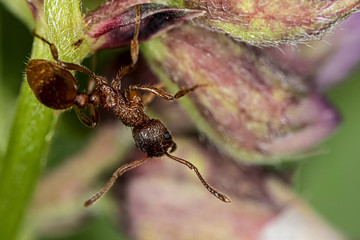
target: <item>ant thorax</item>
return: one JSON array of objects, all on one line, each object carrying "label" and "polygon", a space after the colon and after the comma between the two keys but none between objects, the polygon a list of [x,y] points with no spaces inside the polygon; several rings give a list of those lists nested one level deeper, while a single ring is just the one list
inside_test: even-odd
[{"label": "ant thorax", "polygon": [[144,109],[144,107],[136,103],[130,103],[124,103],[127,105],[123,106],[117,105],[113,110],[114,114],[115,113],[125,126],[132,127],[140,126],[148,122],[151,119],[145,114]]},{"label": "ant thorax", "polygon": [[107,84],[103,84],[97,87],[91,95],[92,103],[96,105],[101,105],[107,109],[113,112],[122,122],[126,126],[130,127],[139,126],[147,122],[151,119],[145,114],[145,109],[142,103],[142,98],[140,94],[137,90],[132,90],[126,89],[123,91],[118,90]]},{"label": "ant thorax", "polygon": [[132,127],[141,126],[150,121],[150,118],[146,115],[142,97],[138,90],[131,89],[126,89],[120,93],[119,94],[119,98],[123,100],[120,101],[124,101],[124,105],[115,109],[114,113],[120,118],[124,125]]}]

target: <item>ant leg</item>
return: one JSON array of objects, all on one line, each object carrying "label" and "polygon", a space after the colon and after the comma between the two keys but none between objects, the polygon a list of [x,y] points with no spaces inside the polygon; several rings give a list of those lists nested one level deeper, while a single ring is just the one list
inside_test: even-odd
[{"label": "ant leg", "polygon": [[140,7],[139,5],[135,5],[136,14],[135,25],[134,33],[133,38],[131,41],[131,55],[132,63],[129,65],[125,66],[121,69],[112,83],[112,87],[120,91],[121,86],[120,81],[123,76],[131,72],[134,68],[138,60],[139,52],[139,46],[138,39],[140,26],[141,20],[141,14]]},{"label": "ant leg", "polygon": [[[86,126],[90,128],[92,128],[96,127],[99,121],[98,113],[94,105],[93,104],[89,104],[84,108],[79,108],[78,106],[74,105],[73,108],[75,111],[77,115],[79,120]],[[89,111],[88,108],[90,108],[90,118],[87,113]]]},{"label": "ant leg", "polygon": [[51,53],[56,62],[60,61],[59,60],[58,57],[58,53],[57,49],[54,44],[51,43],[41,36],[39,35],[34,31],[33,32],[34,36],[38,38],[49,45],[50,47]]},{"label": "ant leg", "polygon": [[[149,94],[144,95],[143,98],[142,104],[143,106],[147,106],[155,97],[157,95],[151,94],[147,93]],[[165,86],[161,83],[156,83],[158,84],[154,85],[154,87],[159,88],[161,88]]]},{"label": "ant leg", "polygon": [[62,67],[68,70],[72,70],[81,72],[86,74],[92,78],[95,79],[96,83],[99,85],[107,84],[107,80],[103,78],[101,78],[97,76],[92,72],[85,67],[78,64],[71,63],[67,62],[62,62],[64,61],[59,60],[58,52],[57,49],[54,44],[51,43],[47,40],[39,35],[34,31],[33,33],[35,37],[39,38],[40,39],[44,42],[50,46],[51,53],[55,61]]},{"label": "ant leg", "polygon": [[[88,94],[92,93],[95,87],[95,79],[91,78],[89,78],[88,83],[87,92]],[[96,52],[92,55],[91,60],[91,68],[92,72],[96,72],[97,59],[96,58]]]},{"label": "ant leg", "polygon": [[181,88],[174,96],[175,100],[176,99],[180,98],[191,92],[195,90],[199,87],[209,86],[211,84],[197,84],[192,87],[188,88]]},{"label": "ant leg", "polygon": [[140,25],[141,21],[141,17],[140,6],[138,5],[135,6],[136,12],[135,26],[133,39],[131,41],[131,54],[132,62],[131,66],[133,67],[137,62],[139,53],[139,45],[138,40]]},{"label": "ant leg", "polygon": [[142,90],[153,94],[159,97],[169,101],[174,100],[180,98],[193,91],[199,87],[208,86],[208,84],[199,84],[189,88],[183,88],[180,90],[174,95],[171,94],[159,88],[150,86],[140,86],[134,85],[130,87],[131,89]]},{"label": "ant leg", "polygon": [[115,182],[117,178],[126,172],[140,165],[146,161],[149,157],[150,156],[146,156],[145,158],[126,164],[119,168],[115,171],[110,179],[107,183],[102,189],[101,191],[96,194],[84,203],[84,207],[85,205],[86,207],[91,205],[105,194],[111,187]]},{"label": "ant leg", "polygon": [[174,160],[187,166],[192,170],[194,170],[201,182],[205,187],[208,191],[220,200],[226,203],[230,203],[231,201],[227,196],[219,192],[208,184],[201,175],[197,168],[191,163],[183,159],[174,156],[169,154],[170,153],[165,152],[166,155],[170,158]]},{"label": "ant leg", "polygon": [[98,76],[85,67],[78,64],[71,63],[58,60],[57,63],[64,68],[68,70],[71,70],[81,72],[88,75],[90,78],[94,79],[97,85],[99,86],[104,85],[108,85],[108,81],[103,77]]}]

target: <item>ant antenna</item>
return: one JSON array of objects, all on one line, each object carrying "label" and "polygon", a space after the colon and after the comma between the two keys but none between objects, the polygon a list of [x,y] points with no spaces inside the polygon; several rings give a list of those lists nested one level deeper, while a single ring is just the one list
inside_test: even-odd
[{"label": "ant antenna", "polygon": [[[107,193],[112,186],[115,182],[118,177],[122,175],[126,172],[141,165],[142,164],[150,157],[147,155],[142,159],[126,164],[122,166],[115,171],[110,179],[104,187],[96,194],[84,203],[85,204],[83,205],[87,207],[91,205],[99,199],[106,193]],[[221,193],[209,185],[204,179],[197,168],[191,163],[181,158],[172,155],[166,152],[164,153],[170,158],[187,166],[192,170],[194,170],[199,179],[208,191],[220,200],[226,203],[231,203],[231,200],[225,195]]]},{"label": "ant antenna", "polygon": [[187,166],[192,170],[194,170],[196,174],[201,182],[209,192],[222,201],[226,203],[231,203],[231,200],[225,195],[219,192],[208,184],[201,175],[198,169],[191,163],[183,159],[172,155],[166,152],[164,153],[170,158]]},{"label": "ant antenna", "polygon": [[100,191],[84,203],[84,207],[85,205],[86,207],[91,205],[100,198],[107,192],[109,191],[109,190],[115,182],[117,178],[126,172],[144,163],[149,157],[150,156],[147,156],[142,159],[124,165],[119,168],[115,171],[110,179],[107,183],[102,189],[101,191]]}]

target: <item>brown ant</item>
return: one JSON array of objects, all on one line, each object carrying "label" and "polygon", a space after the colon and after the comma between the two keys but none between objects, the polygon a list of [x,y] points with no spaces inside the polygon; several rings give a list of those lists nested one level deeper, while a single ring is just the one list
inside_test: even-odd
[{"label": "brown ant", "polygon": [[[166,156],[185,165],[195,172],[198,177],[207,190],[223,202],[230,203],[230,199],[207,184],[196,167],[191,163],[185,160],[169,154],[176,150],[176,145],[169,132],[160,120],[156,119],[150,119],[146,114],[143,100],[139,90],[145,91],[167,100],[175,100],[203,85],[199,85],[178,91],[174,96],[158,88],[149,86],[131,86],[126,89],[121,89],[121,78],[133,69],[137,61],[139,49],[138,44],[138,39],[140,20],[140,8],[136,5],[136,20],[133,40],[131,42],[131,55],[132,63],[121,69],[114,80],[110,84],[105,77],[98,76],[83,66],[59,60],[56,46],[34,32],[34,35],[50,46],[51,53],[56,62],[40,59],[30,60],[26,68],[27,80],[32,90],[39,101],[43,104],[54,109],[67,109],[73,107],[81,121],[88,127],[96,127],[98,120],[98,115],[95,107],[100,105],[112,111],[122,122],[125,126],[132,127],[132,133],[136,146],[147,155],[144,158],[139,160],[128,163],[117,169],[103,189],[83,204],[87,206],[92,204],[105,194],[111,187],[119,176],[145,162],[148,158]],[[97,83],[95,89],[90,93],[79,93],[76,80],[69,70],[75,70],[86,74]],[[81,109],[90,106],[91,116],[90,118],[83,113]]]}]

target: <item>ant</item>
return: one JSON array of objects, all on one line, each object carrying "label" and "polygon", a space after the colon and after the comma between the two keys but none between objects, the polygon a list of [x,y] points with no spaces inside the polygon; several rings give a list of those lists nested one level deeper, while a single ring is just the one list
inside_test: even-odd
[{"label": "ant", "polygon": [[[166,156],[186,166],[195,171],[196,175],[209,192],[222,201],[228,203],[232,202],[229,198],[216,190],[207,183],[201,175],[198,169],[191,163],[184,159],[169,154],[175,151],[176,145],[170,133],[161,121],[157,119],[150,119],[145,112],[145,104],[139,90],[153,94],[166,100],[175,100],[204,85],[196,85],[190,88],[180,90],[174,96],[158,88],[150,86],[139,86],[133,85],[126,89],[121,89],[121,78],[132,70],[137,62],[139,51],[138,39],[140,24],[140,9],[138,5],[136,7],[136,18],[134,34],[131,43],[131,55],[132,63],[122,68],[119,72],[114,80],[110,84],[105,77],[98,76],[86,68],[80,65],[59,60],[58,54],[56,46],[34,32],[34,35],[45,43],[49,45],[53,57],[55,62],[42,59],[36,59],[30,60],[26,68],[27,79],[29,84],[37,99],[43,104],[51,108],[61,110],[73,107],[78,116],[79,120],[89,127],[95,127],[98,122],[98,115],[96,107],[100,105],[110,110],[121,120],[124,125],[132,128],[132,134],[136,146],[147,155],[143,158],[126,164],[117,169],[104,187],[96,194],[84,203],[85,207],[91,205],[105,194],[111,187],[119,176],[130,170],[143,164],[148,158]],[[89,93],[82,93],[78,92],[78,86],[75,77],[71,74],[69,70],[74,70],[87,74],[91,79],[95,80],[95,88]],[[90,118],[83,113],[82,109],[90,106]]]}]

